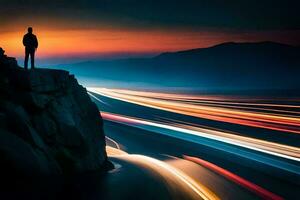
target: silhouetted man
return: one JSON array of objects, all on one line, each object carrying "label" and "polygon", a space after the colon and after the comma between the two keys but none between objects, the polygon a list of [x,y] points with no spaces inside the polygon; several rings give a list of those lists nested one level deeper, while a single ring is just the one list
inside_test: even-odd
[{"label": "silhouetted man", "polygon": [[32,27],[29,27],[28,29],[28,33],[24,35],[23,40],[23,44],[25,47],[25,59],[24,66],[27,71],[28,67],[28,60],[30,54],[31,62],[31,69],[34,69],[34,60],[36,48],[38,47],[38,41],[36,36],[32,33],[33,31]]}]

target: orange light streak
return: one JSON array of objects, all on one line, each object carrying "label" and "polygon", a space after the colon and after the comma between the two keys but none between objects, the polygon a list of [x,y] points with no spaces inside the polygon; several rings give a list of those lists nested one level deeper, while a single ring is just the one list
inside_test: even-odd
[{"label": "orange light streak", "polygon": [[[109,97],[136,104],[154,108],[168,111],[192,116],[202,118],[230,123],[255,127],[300,134],[300,118],[297,116],[267,112],[260,111],[260,112],[245,110],[234,108],[228,108],[218,107],[210,105],[197,105],[189,103],[184,101],[172,100],[173,95],[163,93],[159,93],[156,98],[153,98],[153,93],[148,94],[147,92],[140,92],[136,93],[140,96],[131,95],[135,92],[124,90],[121,94],[120,91],[115,92],[113,89],[89,88],[90,91]],[[161,96],[170,98],[168,100],[160,99]],[[188,96],[182,95],[184,99]]]},{"label": "orange light streak", "polygon": [[124,123],[140,125],[146,125],[168,129],[207,138],[231,144],[250,149],[266,153],[277,156],[294,160],[300,162],[300,149],[296,147],[281,144],[267,141],[253,138],[244,136],[237,135],[223,131],[218,131],[205,128],[202,128],[189,125],[185,125],[176,123],[165,123],[146,120],[118,115],[104,112],[101,113],[103,119],[113,121]]},{"label": "orange light streak", "polygon": [[283,200],[283,198],[249,181],[241,177],[234,174],[229,171],[222,168],[214,164],[199,158],[188,156],[184,156],[185,159],[199,164],[219,174],[236,183],[255,193],[264,199],[271,200]]},{"label": "orange light streak", "polygon": [[148,168],[151,168],[160,174],[167,180],[165,181],[170,181],[172,182],[177,181],[184,185],[191,190],[191,192],[195,193],[198,197],[194,199],[198,199],[200,198],[204,200],[219,200],[220,198],[205,186],[199,182],[197,182],[193,179],[181,171],[164,162],[161,161],[148,156],[141,155],[135,154],[130,154],[128,155],[116,156],[121,159],[128,160],[135,163],[136,164],[144,166]]}]

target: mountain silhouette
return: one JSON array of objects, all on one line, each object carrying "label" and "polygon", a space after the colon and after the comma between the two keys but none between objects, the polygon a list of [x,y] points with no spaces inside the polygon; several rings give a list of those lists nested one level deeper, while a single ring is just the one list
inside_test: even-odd
[{"label": "mountain silhouette", "polygon": [[[300,47],[271,42],[247,43],[235,43],[231,42],[217,45],[212,47],[195,49],[176,52],[164,53],[152,58],[136,58],[108,61],[94,61],[84,62],[70,65],[66,68],[77,75],[87,77],[91,77],[104,80],[117,81],[138,87],[143,87],[146,85],[165,87],[189,87],[201,90],[229,90],[289,90],[298,91],[300,88],[300,79],[297,77],[300,72]],[[65,68],[65,66],[59,66]]]}]

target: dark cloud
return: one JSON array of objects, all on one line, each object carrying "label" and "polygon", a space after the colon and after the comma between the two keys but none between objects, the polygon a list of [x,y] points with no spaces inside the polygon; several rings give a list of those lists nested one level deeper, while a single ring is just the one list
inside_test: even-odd
[{"label": "dark cloud", "polygon": [[228,29],[235,29],[239,30],[243,29],[254,30],[287,30],[300,29],[300,19],[299,15],[300,5],[299,1],[295,0],[231,0],[227,1],[223,0],[128,0],[50,0],[1,0],[0,13],[0,25],[4,27],[16,21],[20,21],[28,19],[42,23],[53,20],[70,22],[68,26],[77,26],[96,27],[104,24],[117,27],[138,28],[184,28],[194,29],[205,28]]}]

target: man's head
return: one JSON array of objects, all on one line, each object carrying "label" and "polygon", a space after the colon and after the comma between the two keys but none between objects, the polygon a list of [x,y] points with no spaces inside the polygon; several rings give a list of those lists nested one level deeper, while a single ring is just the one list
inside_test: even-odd
[{"label": "man's head", "polygon": [[28,33],[32,33],[33,31],[32,27],[28,27]]}]

